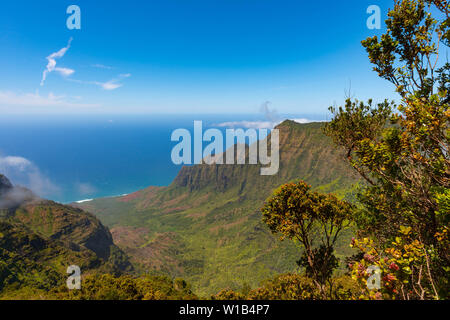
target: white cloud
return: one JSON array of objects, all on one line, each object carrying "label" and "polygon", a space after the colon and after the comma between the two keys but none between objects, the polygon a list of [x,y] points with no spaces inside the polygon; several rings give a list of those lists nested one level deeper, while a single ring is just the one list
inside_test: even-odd
[{"label": "white cloud", "polygon": [[[214,125],[215,126],[219,127],[234,128],[240,128],[251,129],[249,128],[258,129],[272,129],[276,126],[282,122],[283,121],[233,121],[229,122],[225,122]],[[295,119],[291,119],[291,120],[296,122],[302,124],[313,122],[323,122],[323,120],[311,120],[304,118],[293,118]]]},{"label": "white cloud", "polygon": [[122,84],[117,83],[113,80],[110,80],[110,81],[103,83],[97,82],[97,86],[98,85],[103,89],[109,91],[114,90],[118,88],[122,87]]},{"label": "white cloud", "polygon": [[55,68],[55,71],[59,72],[62,75],[66,77],[69,76],[75,72],[73,69],[65,68]]},{"label": "white cloud", "polygon": [[247,128],[260,129],[272,129],[277,123],[278,122],[264,121],[233,121],[231,122],[225,122],[217,124],[218,127],[237,128],[244,128],[249,129]]},{"label": "white cloud", "polygon": [[217,125],[217,126],[222,127],[234,128],[259,129],[270,129],[274,128],[277,124],[281,123],[280,117],[275,109],[270,110],[270,106],[271,102],[269,101],[264,101],[260,107],[260,111],[264,116],[264,118],[268,120],[260,121],[240,121],[224,122]]},{"label": "white cloud", "polygon": [[[56,60],[62,58],[66,53],[70,49],[73,38],[70,38],[67,46],[52,54],[47,57],[48,63],[45,70],[44,69],[41,82],[41,86],[43,86],[46,80],[49,73],[53,72],[57,72],[64,77],[68,77],[73,74],[75,70],[68,68],[56,67]],[[117,89],[123,86],[123,84],[119,82],[126,78],[132,77],[130,73],[120,74],[118,77],[105,82],[91,81],[85,81],[73,79],[67,79],[73,82],[80,83],[94,84],[102,88],[103,90],[110,91]],[[92,67],[104,69],[113,69],[112,67],[100,64],[93,64]]]},{"label": "white cloud", "polygon": [[113,67],[104,65],[102,64],[94,64],[90,66],[93,66],[91,67],[97,68],[110,70],[114,68]]},{"label": "white cloud", "polygon": [[4,157],[0,156],[0,173],[4,174],[9,179],[16,185],[21,185],[26,187],[33,191],[36,195],[42,196],[51,195],[59,192],[59,188],[48,178],[42,174],[38,167],[29,160],[19,156],[6,156]]},{"label": "white cloud", "polygon": [[109,91],[117,89],[123,86],[123,84],[119,82],[123,79],[131,77],[131,74],[129,73],[125,74],[121,74],[117,77],[119,78],[112,79],[106,82],[95,82],[93,83],[99,86],[103,89]]},{"label": "white cloud", "polygon": [[290,120],[292,120],[292,121],[302,124],[313,122],[323,122],[321,121],[314,121],[304,118],[295,118]]},{"label": "white cloud", "polygon": [[117,89],[123,86],[123,84],[119,82],[123,79],[131,77],[131,74],[127,73],[128,74],[120,74],[118,77],[105,82],[93,81],[84,81],[76,79],[68,79],[69,81],[81,84],[87,84],[96,85],[102,88],[103,90],[110,91]]},{"label": "white cloud", "polygon": [[30,166],[31,162],[25,158],[13,156],[9,156],[5,157],[0,157],[0,168],[11,167],[13,167],[22,172],[26,170],[26,168]]},{"label": "white cloud", "polygon": [[43,86],[47,77],[49,73],[55,71],[59,73],[63,76],[65,77],[69,76],[75,72],[73,69],[56,67],[56,59],[62,58],[70,48],[73,38],[70,38],[67,46],[54,53],[53,53],[47,57],[48,63],[45,70],[44,69],[42,79],[40,85]]},{"label": "white cloud", "polygon": [[46,96],[41,96],[38,92],[34,93],[30,93],[18,94],[13,92],[7,91],[0,91],[0,107],[5,107],[9,108],[18,106],[27,107],[73,107],[77,108],[82,107],[95,107],[99,105],[93,104],[89,104],[75,103],[67,101],[66,97],[62,95],[60,96],[56,95],[51,92]]}]

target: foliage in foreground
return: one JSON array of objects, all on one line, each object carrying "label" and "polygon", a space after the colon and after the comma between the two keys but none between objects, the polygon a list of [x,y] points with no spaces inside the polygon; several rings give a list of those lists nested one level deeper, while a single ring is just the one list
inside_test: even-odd
[{"label": "foliage in foreground", "polygon": [[[296,274],[283,274],[277,276],[272,279],[264,281],[259,288],[244,292],[234,291],[230,289],[225,289],[210,298],[214,300],[318,300],[323,299],[322,293],[314,283],[311,278],[304,275]],[[348,276],[343,276],[333,279],[333,288],[325,287],[326,291],[331,293],[331,299],[355,299],[357,296],[357,283]]]},{"label": "foliage in foreground", "polygon": [[[400,234],[384,252],[375,245],[374,241],[368,238],[364,238],[360,240],[354,239],[351,246],[358,248],[364,253],[363,259],[349,265],[352,270],[352,276],[354,280],[358,281],[360,288],[360,293],[359,298],[382,299],[401,299],[405,300],[416,299],[422,300],[427,298],[440,297],[445,298],[448,293],[441,283],[434,282],[441,279],[435,277],[431,268],[430,261],[436,257],[429,258],[427,254],[425,245],[418,240],[411,236],[411,228],[402,228]],[[378,268],[374,272],[380,273],[380,288],[377,290],[372,290],[367,287],[367,282],[371,283],[372,272],[367,272],[369,266]],[[446,241],[448,246],[448,238],[444,241]],[[448,237],[446,232],[444,237]]]},{"label": "foliage in foreground", "polygon": [[336,243],[342,231],[349,226],[349,222],[352,205],[345,201],[339,200],[335,195],[325,194],[310,191],[311,187],[302,181],[283,185],[267,200],[262,210],[263,220],[275,234],[281,234],[281,239],[287,238],[300,242],[305,249],[297,265],[305,268],[306,275],[310,277],[324,299],[332,294],[326,291],[326,286],[333,290],[332,274],[339,264],[338,258],[334,254]]},{"label": "foliage in foreground", "polygon": [[[345,149],[348,161],[367,182],[367,187],[363,188],[359,196],[361,207],[355,218],[359,228],[359,240],[353,241],[353,246],[359,248],[363,257],[352,262],[353,275],[361,283],[361,298],[416,299],[447,299],[449,294],[450,260],[448,235],[450,214],[450,163],[449,144],[450,140],[449,79],[450,64],[439,58],[439,47],[447,48],[450,41],[448,1],[398,0],[386,19],[387,31],[379,40],[376,36],[362,42],[379,76],[393,83],[401,97],[401,103],[397,106],[386,101],[374,107],[371,100],[366,104],[348,99],[345,106],[337,109],[330,108],[335,117],[326,127],[325,131],[337,145]],[[366,269],[370,264],[380,268],[383,277],[382,288],[368,291],[365,283],[369,275]]]},{"label": "foliage in foreground", "polygon": [[[397,0],[386,21],[387,31],[379,40],[376,36],[362,42],[379,76],[393,83],[401,98],[400,106],[385,101],[374,107],[370,99],[368,104],[348,99],[344,107],[330,108],[334,116],[331,122],[326,124],[324,131],[345,152],[347,160],[367,183],[360,190],[357,207],[338,200],[334,196],[310,192],[309,188],[304,182],[284,185],[269,198],[262,210],[263,220],[273,232],[301,243],[306,250],[299,262],[318,289],[322,299],[333,298],[332,273],[337,264],[333,253],[335,241],[346,222],[351,219],[356,223],[360,240],[354,239],[351,246],[360,250],[350,264],[353,278],[360,286],[358,299],[448,299],[450,280],[449,228],[450,210],[450,156],[449,152],[450,132],[450,113],[449,62],[439,66],[439,45],[448,46],[450,41],[448,1]],[[374,269],[383,279],[375,286],[368,285]],[[434,18],[431,13],[433,5],[440,13]],[[317,246],[313,245],[314,237],[322,239]],[[318,237],[314,230],[314,226],[321,231]],[[329,291],[325,291],[325,284],[329,284]]]},{"label": "foliage in foreground", "polygon": [[107,274],[101,275],[89,275],[82,278],[82,285],[80,290],[70,290],[64,285],[53,289],[49,291],[37,290],[30,287],[26,287],[10,293],[6,292],[0,298],[5,299],[34,299],[57,300],[187,300],[185,299],[193,300],[198,299],[196,295],[192,293],[190,286],[183,279],[177,279],[173,280],[165,276],[150,276],[134,277],[126,275],[124,276],[116,276]]},{"label": "foliage in foreground", "polygon": [[[239,292],[226,289],[211,298],[218,299],[448,299],[450,267],[449,241],[450,185],[449,130],[450,112],[448,107],[450,99],[449,80],[450,65],[439,58],[439,45],[448,47],[450,41],[448,1],[397,0],[386,21],[387,31],[380,39],[373,37],[362,41],[376,72],[383,78],[393,83],[401,98],[399,106],[386,101],[375,106],[370,99],[367,104],[348,99],[344,107],[331,108],[335,118],[326,126],[325,132],[335,143],[346,151],[347,160],[368,184],[360,190],[357,208],[333,196],[311,192],[304,182],[282,186],[267,202],[263,210],[264,220],[274,232],[290,239],[297,239],[306,249],[298,263],[305,268],[305,276],[294,274],[281,275],[265,283],[258,289]],[[45,293],[23,289],[23,298],[29,294],[51,299],[190,299],[195,298],[185,281],[150,277],[133,278],[129,276],[103,276],[86,276],[81,291],[69,291],[64,287]],[[346,277],[335,279],[332,275],[337,263],[334,251],[336,240],[351,218],[359,226],[358,239],[353,239],[352,246],[360,251],[349,264],[353,280]],[[366,286],[370,276],[369,267],[376,267],[381,273],[380,288],[371,289]],[[0,271],[5,274],[13,268],[23,269],[8,252],[7,259],[12,263],[0,265]],[[428,5],[437,8],[439,18],[434,18]],[[17,280],[8,274],[8,279]]]}]

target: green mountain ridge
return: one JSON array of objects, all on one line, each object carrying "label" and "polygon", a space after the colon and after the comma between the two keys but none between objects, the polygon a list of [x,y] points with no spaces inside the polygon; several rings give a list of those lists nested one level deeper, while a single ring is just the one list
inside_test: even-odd
[{"label": "green mountain ridge", "polygon": [[[213,294],[226,287],[237,289],[246,284],[257,286],[261,281],[277,274],[297,270],[296,263],[300,255],[299,248],[291,242],[280,242],[261,221],[260,209],[269,195],[281,184],[301,179],[312,185],[315,190],[334,193],[341,197],[351,198],[354,184],[358,181],[352,170],[344,160],[343,156],[322,132],[322,123],[300,124],[287,120],[276,127],[280,133],[280,168],[278,174],[271,176],[260,176],[260,165],[203,165],[183,166],[171,185],[167,187],[150,187],[123,197],[101,199],[74,205],[94,214],[111,229],[115,243],[127,254],[138,272],[160,272],[182,277],[192,284],[194,291],[200,294]],[[348,230],[344,239],[337,249],[338,256],[343,257],[351,253],[348,246],[352,231]]]},{"label": "green mountain ridge", "polygon": [[64,283],[68,276],[66,270],[71,265],[78,265],[84,275],[92,273],[105,273],[120,274],[133,269],[127,257],[113,242],[111,233],[95,216],[79,209],[38,198],[27,189],[14,187],[4,175],[0,175],[0,293],[4,288],[7,293],[25,287],[44,290],[48,290]]}]

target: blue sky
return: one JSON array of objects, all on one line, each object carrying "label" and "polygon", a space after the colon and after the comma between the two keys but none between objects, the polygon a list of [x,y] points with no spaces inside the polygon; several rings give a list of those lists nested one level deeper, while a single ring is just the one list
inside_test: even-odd
[{"label": "blue sky", "polygon": [[[350,86],[355,97],[361,99],[373,98],[377,101],[396,98],[393,87],[374,73],[360,42],[365,37],[382,34],[385,27],[383,22],[381,30],[370,30],[366,27],[367,7],[373,4],[380,6],[383,21],[393,1],[360,0],[332,1],[233,0],[176,0],[144,1],[140,0],[114,1],[53,0],[27,1],[2,1],[0,16],[0,113],[36,114],[61,113],[257,113],[261,104],[268,100],[279,113],[326,115],[328,106],[344,102],[345,91]],[[81,30],[68,30],[66,26],[66,7],[76,3],[81,9]],[[57,69],[49,73],[41,86],[43,74],[53,53]],[[64,55],[57,55],[65,47]]]}]

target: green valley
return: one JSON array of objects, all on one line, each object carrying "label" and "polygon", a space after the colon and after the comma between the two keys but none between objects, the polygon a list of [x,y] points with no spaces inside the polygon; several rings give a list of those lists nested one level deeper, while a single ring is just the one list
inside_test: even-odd
[{"label": "green valley", "polygon": [[[288,241],[280,242],[262,222],[260,209],[269,195],[283,183],[302,179],[321,192],[333,192],[340,197],[353,198],[352,192],[357,180],[339,152],[322,132],[322,123],[299,124],[288,119],[276,127],[280,130],[280,171],[274,176],[259,176],[259,165],[196,165],[183,167],[171,185],[167,187],[151,187],[123,197],[98,199],[75,205],[92,213],[110,228],[115,242],[129,257],[137,272],[163,273],[175,277],[182,277],[192,284],[194,291],[199,294],[214,294],[224,288],[238,289],[246,285],[257,287],[261,281],[278,274],[298,270],[296,263],[300,255],[299,247]],[[352,231],[347,229],[337,249],[338,256],[342,258],[352,253],[349,247]]]}]

